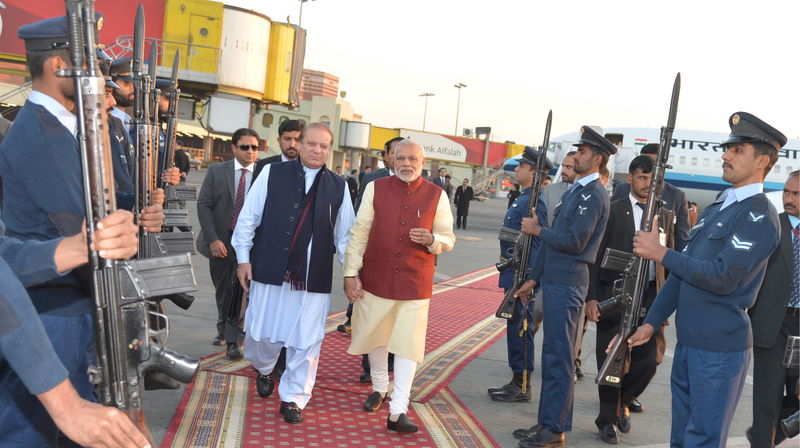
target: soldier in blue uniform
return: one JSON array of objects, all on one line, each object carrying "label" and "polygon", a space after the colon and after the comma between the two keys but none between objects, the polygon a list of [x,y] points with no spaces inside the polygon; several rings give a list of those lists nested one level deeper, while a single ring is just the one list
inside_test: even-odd
[{"label": "soldier in blue uniform", "polygon": [[[508,402],[531,401],[530,382],[534,361],[534,307],[531,302],[524,307],[520,301],[516,301],[513,317],[507,321],[507,338],[508,364],[513,374],[511,381],[504,386],[488,389],[489,396],[493,401]],[[530,147],[526,147],[519,164],[515,169],[517,180],[522,190],[521,194],[508,209],[502,224],[507,229],[519,231],[524,217],[528,216],[528,206],[535,174],[535,168],[539,155],[538,151]],[[506,291],[513,287],[514,267],[508,265],[500,273],[498,286]],[[511,258],[515,249],[515,243],[501,239],[500,244],[501,253],[500,258],[501,262]],[[547,222],[547,214],[546,205],[540,195],[535,208],[539,222]],[[528,270],[532,268],[540,243],[540,238],[531,238],[531,257],[529,265],[520,268]],[[527,383],[525,392],[522,391],[523,371],[527,371]],[[528,324],[524,337],[519,336],[523,329],[523,318],[527,318]],[[553,167],[548,159],[544,164],[548,171]]]},{"label": "soldier in blue uniform", "polygon": [[617,151],[616,146],[588,126],[583,126],[574,159],[574,170],[578,176],[573,184],[562,196],[561,201],[555,208],[552,229],[544,228],[537,217],[524,218],[521,231],[540,237],[544,244],[538,254],[531,274],[519,294],[526,294],[539,283],[543,291],[543,305],[542,380],[537,424],[530,428],[513,431],[521,447],[564,446],[565,440],[564,431],[571,431],[574,389],[576,326],[588,290],[589,278],[589,264],[594,263],[609,214],[609,198],[607,190],[599,180],[599,173],[607,164],[609,157]]},{"label": "soldier in blue uniform", "polygon": [[[18,36],[25,40],[27,65],[32,77],[32,91],[0,148],[0,172],[4,188],[3,215],[9,235],[23,240],[48,240],[79,234],[85,216],[83,186],[79,147],[76,138],[75,92],[73,79],[58,77],[58,70],[70,67],[67,19],[62,16],[23,26],[18,31]],[[80,267],[27,290],[56,352],[69,373],[69,378],[79,395],[87,400],[94,401],[93,387],[88,381],[87,370],[91,357],[90,348],[94,340],[90,287]],[[0,441],[12,432],[17,439],[27,441],[23,446],[54,446],[58,433],[52,421],[44,416],[44,411],[14,372],[4,371],[0,376],[1,404]],[[140,216],[140,223],[150,231],[159,231],[164,220],[160,206],[150,206]]]},{"label": "soldier in blue uniform", "polygon": [[628,340],[633,347],[644,344],[667,317],[676,311],[677,340],[671,377],[672,407],[671,447],[725,447],[730,424],[744,385],[752,348],[752,333],[747,311],[754,303],[765,273],[769,256],[778,245],[780,233],[777,212],[763,193],[763,180],[777,160],[779,150],[788,140],[776,129],[749,113],[737,112],[729,118],[731,134],[722,145],[726,150],[722,157],[723,179],[732,184],[699,218],[689,235],[686,246],[681,253],[661,246],[656,232],[636,232],[633,249],[637,255],[663,264],[672,273],[656,298],[643,323]]}]

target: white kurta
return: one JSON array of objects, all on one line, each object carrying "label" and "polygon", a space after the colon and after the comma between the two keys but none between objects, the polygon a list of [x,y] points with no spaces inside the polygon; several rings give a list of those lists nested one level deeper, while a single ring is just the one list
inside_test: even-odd
[{"label": "white kurta", "polygon": [[[285,282],[279,286],[251,281],[249,303],[245,316],[244,328],[249,338],[259,341],[265,340],[274,343],[282,343],[288,347],[304,349],[322,340],[324,336],[325,321],[329,308],[330,294],[304,291],[293,291],[289,283]],[[234,231],[231,242],[236,251],[238,263],[249,263],[251,250],[256,229],[261,223],[263,211],[268,194],[268,181],[270,173],[270,165],[266,165],[248,192]],[[333,233],[339,262],[343,264],[345,252],[349,238],[349,230],[354,220],[354,213],[348,190],[345,187],[341,206],[337,215]],[[304,166],[305,176],[305,188],[308,193],[319,169],[310,169]],[[313,263],[312,240],[308,247],[308,273]]]}]

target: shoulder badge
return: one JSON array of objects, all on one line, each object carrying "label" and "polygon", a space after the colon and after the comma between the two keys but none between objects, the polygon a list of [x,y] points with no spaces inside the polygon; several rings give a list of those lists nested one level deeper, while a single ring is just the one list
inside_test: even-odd
[{"label": "shoulder badge", "polygon": [[586,195],[582,194],[581,195],[583,201],[587,201],[593,196],[590,194]]},{"label": "shoulder badge", "polygon": [[579,214],[581,215],[585,215],[585,214],[588,209],[588,207],[583,207],[579,205],[578,208]]},{"label": "shoulder badge", "polygon": [[731,239],[731,243],[734,249],[738,250],[749,251],[755,246],[755,242],[745,240],[739,237],[738,235],[734,234]]},{"label": "shoulder badge", "polygon": [[760,223],[764,221],[765,215],[766,214],[756,214],[752,212],[749,212],[749,221],[755,222],[756,223]]}]

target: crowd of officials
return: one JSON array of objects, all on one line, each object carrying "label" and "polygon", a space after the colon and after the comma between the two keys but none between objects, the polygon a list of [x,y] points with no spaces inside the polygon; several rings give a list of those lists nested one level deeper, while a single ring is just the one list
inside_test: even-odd
[{"label": "crowd of officials", "polygon": [[[730,135],[724,143],[722,178],[732,185],[698,216],[680,190],[666,183],[651,231],[643,231],[642,215],[651,186],[658,145],[649,145],[630,163],[628,182],[617,185],[609,198],[606,164],[618,147],[588,126],[582,126],[580,139],[561,163],[561,181],[531,192],[539,152],[527,147],[515,172],[520,194],[511,203],[501,225],[532,236],[530,265],[504,268],[498,286],[516,289],[515,313],[507,325],[509,383],[487,390],[497,403],[532,400],[534,331],[543,328],[537,422],[514,432],[521,447],[565,446],[566,433],[572,430],[574,384],[586,320],[597,322],[596,358],[599,366],[618,332],[621,316],[615,311],[601,313],[598,303],[614,294],[614,284],[622,275],[601,265],[605,249],[625,250],[649,261],[640,324],[627,341],[633,349],[621,387],[599,386],[598,434],[603,442],[614,444],[633,427],[630,412],[645,412],[637,397],[646,389],[665,353],[663,330],[673,312],[678,342],[673,351],[671,447],[723,447],[753,357],[754,418],[747,435],[753,447],[769,447],[783,440],[778,419],[797,410],[797,373],[782,366],[787,338],[798,335],[800,300],[800,173],[790,173],[783,190],[783,212],[779,214],[763,194],[763,181],[787,140],[783,133],[751,114],[739,111],[729,117]],[[427,179],[423,147],[400,137],[385,143],[383,169],[348,175],[325,166],[335,136],[324,124],[288,120],[279,125],[279,155],[258,161],[259,135],[250,128],[237,129],[230,144],[235,158],[209,167],[198,197],[199,236],[196,249],[207,258],[218,305],[215,345],[225,346],[228,359],[246,358],[256,371],[256,393],[269,398],[278,383],[279,411],[286,423],[299,424],[312,395],[330,301],[334,261],[343,263],[345,293],[352,306],[343,329],[353,336],[347,353],[364,356],[362,381],[373,384],[363,410],[376,413],[391,394],[386,429],[410,434],[419,430],[408,414],[410,391],[418,363],[423,359],[436,256],[454,248],[453,205],[456,210],[456,227],[465,229],[473,191],[466,178],[454,189],[445,167]],[[0,446],[148,446],[148,440],[121,411],[97,405],[87,371],[94,358],[91,290],[80,275],[89,258],[80,157],[76,135],[74,82],[57,74],[70,66],[67,19],[60,17],[20,27],[33,84],[32,92],[0,146],[4,225],[0,222],[0,418]],[[138,226],[157,233],[164,227],[163,192],[156,191],[135,219],[130,195],[136,185],[128,113],[133,96],[129,60],[106,64],[106,105],[112,118],[109,127],[120,209],[99,223],[90,247],[106,258],[127,259],[136,253]],[[165,183],[178,184],[189,170],[182,159],[159,175]],[[238,288],[247,295],[233,319],[224,305]],[[515,244],[501,240],[501,259],[512,257]],[[514,269],[524,270],[524,283],[511,285]]]}]

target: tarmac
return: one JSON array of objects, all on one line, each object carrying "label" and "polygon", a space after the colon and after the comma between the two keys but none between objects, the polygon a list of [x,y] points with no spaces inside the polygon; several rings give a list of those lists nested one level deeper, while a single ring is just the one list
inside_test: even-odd
[{"label": "tarmac", "polygon": [[[511,434],[514,429],[533,426],[536,422],[540,388],[539,355],[541,335],[535,337],[536,353],[532,387],[533,399],[526,403],[500,403],[491,401],[486,394],[486,388],[505,384],[511,376],[507,363],[505,336],[501,338],[468,364],[450,384],[450,388],[482,424],[501,447],[517,447],[517,441]],[[454,251],[439,256],[435,281],[441,281],[493,265],[499,256],[498,230],[506,209],[507,201],[504,196],[471,204],[467,230],[456,230],[457,239]],[[198,358],[219,352],[225,348],[210,344],[215,336],[216,309],[213,286],[210,279],[207,260],[199,253],[192,257],[198,284],[194,304],[187,312],[167,303],[171,326],[169,345],[171,349]],[[644,413],[632,415],[632,430],[627,434],[620,434],[621,445],[631,447],[668,447],[670,427],[670,397],[669,378],[675,341],[674,326],[669,326],[666,333],[668,342],[666,356],[655,377],[640,399],[646,409]],[[570,447],[598,447],[607,446],[600,439],[594,423],[598,410],[598,396],[594,378],[596,374],[594,324],[590,324],[585,337],[581,356],[585,378],[576,383],[574,405],[573,430],[565,437]],[[177,390],[146,391],[144,395],[145,414],[152,434],[159,443],[163,439],[184,390],[183,386]],[[744,436],[752,416],[752,366],[730,429],[728,446],[748,446]],[[341,266],[335,263],[330,312],[346,309],[347,300],[343,292]],[[206,169],[192,170],[186,182],[200,189]],[[190,216],[195,234],[199,233],[195,202],[189,202]],[[485,310],[487,317],[495,312],[495,305]],[[797,446],[796,440],[781,445]]]}]

